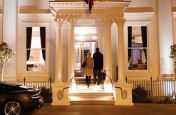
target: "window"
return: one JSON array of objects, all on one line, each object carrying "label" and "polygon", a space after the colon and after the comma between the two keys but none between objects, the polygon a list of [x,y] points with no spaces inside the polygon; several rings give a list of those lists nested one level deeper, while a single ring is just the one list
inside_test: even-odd
[{"label": "window", "polygon": [[45,27],[27,27],[26,30],[26,70],[29,71],[44,71],[45,69],[45,55],[46,51],[45,46],[45,39],[46,39],[45,37],[46,31]]},{"label": "window", "polygon": [[147,68],[147,26],[128,26],[128,69],[131,70],[146,70]]}]

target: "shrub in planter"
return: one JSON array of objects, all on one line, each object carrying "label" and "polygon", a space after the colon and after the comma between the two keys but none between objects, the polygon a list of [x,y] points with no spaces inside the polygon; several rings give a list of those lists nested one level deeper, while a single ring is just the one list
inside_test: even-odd
[{"label": "shrub in planter", "polygon": [[51,103],[51,95],[52,97],[50,89],[46,88],[47,87],[43,87],[39,90],[41,90],[41,96],[42,96],[45,103]]},{"label": "shrub in planter", "polygon": [[172,97],[174,96],[168,96],[164,99],[163,103],[168,104],[176,104],[176,99],[174,98]]},{"label": "shrub in planter", "polygon": [[136,103],[145,102],[147,101],[147,96],[148,98],[147,92],[144,88],[139,86],[139,87],[136,88],[132,90],[132,95],[133,99],[132,97],[133,101],[134,102],[138,102]]}]

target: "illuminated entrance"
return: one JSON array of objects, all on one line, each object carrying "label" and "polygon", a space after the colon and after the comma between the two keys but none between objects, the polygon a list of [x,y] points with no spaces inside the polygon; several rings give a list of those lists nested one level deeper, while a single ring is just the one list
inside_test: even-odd
[{"label": "illuminated entrance", "polygon": [[[52,98],[53,100],[52,105],[62,105],[79,104],[83,101],[83,104],[93,102],[94,104],[101,103],[120,105],[133,105],[131,99],[131,90],[132,86],[125,84],[125,77],[124,62],[125,58],[123,54],[125,50],[124,45],[124,25],[125,21],[124,16],[124,8],[128,7],[129,1],[120,1],[115,0],[111,1],[108,0],[98,1],[95,0],[91,14],[89,14],[87,9],[88,5],[81,0],[76,1],[78,2],[72,2],[54,1],[50,2],[50,9],[53,15],[53,18],[55,22],[55,39],[56,43],[55,54],[55,68],[54,75],[55,79],[52,85]],[[97,86],[93,85],[85,90],[80,89],[78,90],[71,90],[72,88],[70,85],[70,81],[74,80],[74,70],[81,70],[81,64],[85,57],[87,51],[89,51],[93,54],[95,52],[95,48],[99,47],[104,56],[104,68],[108,76],[112,77],[113,64],[112,59],[113,55],[112,48],[111,31],[112,23],[116,23],[119,29],[114,33],[118,33],[118,42],[116,43],[118,47],[114,52],[118,55],[118,70],[119,68],[118,77],[118,82],[121,84],[112,83],[108,78],[109,81],[104,84],[111,86],[111,90],[107,90],[110,92],[106,92],[106,86],[97,89]],[[124,89],[126,93],[126,99],[121,99],[122,91],[113,88],[117,85]],[[81,20],[92,20],[88,24]],[[63,78],[67,77],[66,83]],[[82,22],[80,27],[78,21]],[[67,31],[63,31],[63,29],[67,29]]]},{"label": "illuminated entrance", "polygon": [[75,27],[75,54],[74,69],[77,70],[81,70],[81,65],[85,59],[87,52],[91,52],[92,56],[95,51],[95,49],[97,46],[97,38],[98,36],[96,32],[96,27]]}]

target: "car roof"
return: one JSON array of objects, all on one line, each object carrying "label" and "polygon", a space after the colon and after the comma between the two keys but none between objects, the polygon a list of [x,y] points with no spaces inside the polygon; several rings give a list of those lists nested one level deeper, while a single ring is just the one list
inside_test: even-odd
[{"label": "car roof", "polygon": [[0,85],[4,85],[15,86],[21,86],[21,85],[13,83],[7,82],[0,82]]}]

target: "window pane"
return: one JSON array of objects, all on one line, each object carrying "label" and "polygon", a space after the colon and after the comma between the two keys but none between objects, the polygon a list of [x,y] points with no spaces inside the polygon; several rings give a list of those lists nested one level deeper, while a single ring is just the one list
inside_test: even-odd
[{"label": "window pane", "polygon": [[[27,33],[26,33],[28,37],[26,39],[32,39],[30,40],[25,40],[28,42],[25,44],[28,44],[28,46],[26,50],[27,54],[27,62],[26,60],[27,67],[27,71],[44,71],[45,67],[45,61],[44,56],[46,56],[42,53],[45,53],[45,47],[42,47],[42,43],[41,45],[42,40],[40,39],[46,39],[40,36],[43,36],[40,34],[44,34],[46,33],[41,33],[40,31],[40,27],[32,27],[32,31],[31,29],[32,32],[28,32],[27,30]],[[29,35],[30,33],[31,35]],[[31,38],[29,37],[31,36]]]},{"label": "window pane", "polygon": [[131,49],[131,59],[130,57],[128,68],[131,70],[133,70],[138,69],[136,70],[143,69],[147,69],[147,62],[146,57],[144,51],[144,49]]},{"label": "window pane", "polygon": [[146,70],[147,68],[147,27],[145,26],[129,26],[128,29],[128,69],[131,70]]}]

